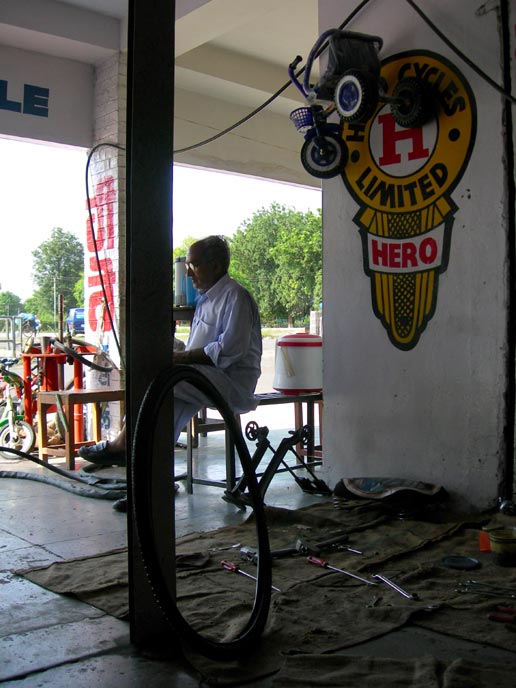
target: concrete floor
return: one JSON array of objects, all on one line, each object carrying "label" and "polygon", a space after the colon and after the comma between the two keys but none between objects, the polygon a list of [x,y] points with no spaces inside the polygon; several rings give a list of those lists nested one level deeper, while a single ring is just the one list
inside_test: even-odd
[{"label": "concrete floor", "polygon": [[[198,677],[180,661],[157,661],[139,655],[129,642],[129,623],[114,618],[86,604],[45,590],[16,575],[15,570],[107,551],[126,546],[126,515],[113,511],[111,502],[78,496],[54,486],[28,480],[6,478],[0,480],[0,576],[2,594],[0,598],[0,683],[19,688],[53,687],[98,688],[133,687],[144,685],[189,688],[200,685]],[[516,671],[516,654],[460,640],[409,626],[389,635],[349,649],[343,654],[407,658],[432,655],[441,659],[453,659],[461,656],[479,661],[513,663]],[[178,535],[240,523],[247,515],[221,499],[222,489],[195,485],[193,495],[186,494],[183,483],[176,500],[176,523]],[[273,478],[266,496],[267,504],[295,509],[316,502],[323,498],[303,493],[288,472]],[[213,433],[201,439],[196,461],[197,471],[215,478],[223,477],[224,460],[223,433]],[[271,427],[270,440],[275,447],[287,432],[288,418],[269,408],[269,417],[257,417],[257,422]],[[46,471],[27,461],[2,461],[0,471],[12,470],[42,473]],[[176,473],[183,471],[186,451],[176,452]],[[273,677],[247,685],[255,688],[272,686]]]}]

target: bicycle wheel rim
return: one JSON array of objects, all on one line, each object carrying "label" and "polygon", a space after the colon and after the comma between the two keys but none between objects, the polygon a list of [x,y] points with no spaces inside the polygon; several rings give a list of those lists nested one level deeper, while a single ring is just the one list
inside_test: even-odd
[{"label": "bicycle wheel rim", "polygon": [[[137,535],[145,570],[157,603],[165,617],[180,639],[194,650],[213,659],[224,660],[235,659],[255,648],[258,639],[265,625],[269,610],[272,584],[270,550],[263,502],[260,496],[257,479],[252,467],[249,452],[233,413],[212,383],[197,369],[185,365],[169,367],[160,373],[148,388],[140,408],[134,434],[132,457],[132,493]],[[155,526],[151,507],[152,495],[153,448],[156,430],[155,421],[157,414],[165,399],[177,383],[185,380],[207,395],[221,414],[231,432],[252,499],[260,557],[257,569],[257,580],[254,604],[247,623],[233,640],[219,642],[206,637],[191,627],[178,608],[175,600],[170,592],[155,545]]]}]

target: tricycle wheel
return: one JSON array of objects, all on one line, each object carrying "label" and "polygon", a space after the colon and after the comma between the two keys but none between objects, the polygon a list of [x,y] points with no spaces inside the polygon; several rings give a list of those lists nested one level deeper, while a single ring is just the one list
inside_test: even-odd
[{"label": "tricycle wheel", "polygon": [[[6,448],[10,448],[29,454],[34,447],[36,440],[35,432],[32,426],[24,420],[17,419],[14,423],[14,434],[8,424],[0,430],[0,447]],[[18,459],[21,457],[7,451],[0,451],[0,458],[9,460]]]},{"label": "tricycle wheel", "polygon": [[410,77],[398,82],[393,90],[390,106],[393,117],[396,123],[405,128],[416,127],[422,126],[430,117],[432,110],[429,96],[422,82],[416,78]]},{"label": "tricycle wheel", "polygon": [[346,145],[339,135],[332,133],[327,133],[322,136],[315,136],[305,141],[301,151],[301,161],[305,170],[314,177],[326,179],[337,176],[344,168],[347,162],[348,153]]},{"label": "tricycle wheel", "polygon": [[373,78],[358,70],[349,70],[340,79],[335,89],[334,97],[336,108],[342,120],[348,122],[353,122],[366,121],[373,113],[378,103],[378,86]]}]

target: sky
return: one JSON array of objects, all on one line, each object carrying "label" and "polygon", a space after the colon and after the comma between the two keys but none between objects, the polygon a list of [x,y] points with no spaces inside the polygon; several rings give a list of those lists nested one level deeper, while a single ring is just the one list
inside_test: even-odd
[{"label": "sky", "polygon": [[[32,280],[32,251],[49,239],[52,229],[57,227],[74,234],[84,243],[87,222],[85,177],[87,157],[87,151],[0,138],[0,181],[2,254],[0,260],[0,291],[10,291],[24,300],[31,296],[36,288]],[[230,236],[259,209],[268,207],[274,202],[305,212],[309,210],[315,211],[321,207],[321,191],[313,189],[226,173],[214,172],[175,165],[174,172],[173,221],[174,246],[180,245],[186,237],[201,238],[209,234],[222,234]],[[199,204],[199,188],[201,188],[203,201]]]}]

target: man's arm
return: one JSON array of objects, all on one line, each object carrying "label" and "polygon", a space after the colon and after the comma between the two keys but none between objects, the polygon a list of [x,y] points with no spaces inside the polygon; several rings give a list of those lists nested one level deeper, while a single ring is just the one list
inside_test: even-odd
[{"label": "man's arm", "polygon": [[202,348],[194,349],[180,351],[173,352],[173,362],[176,364],[200,364],[213,366],[213,363],[210,357],[206,355],[206,354]]}]

